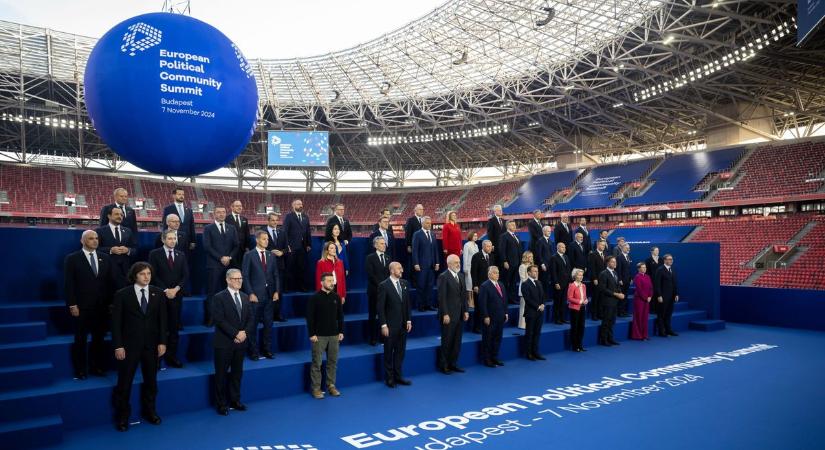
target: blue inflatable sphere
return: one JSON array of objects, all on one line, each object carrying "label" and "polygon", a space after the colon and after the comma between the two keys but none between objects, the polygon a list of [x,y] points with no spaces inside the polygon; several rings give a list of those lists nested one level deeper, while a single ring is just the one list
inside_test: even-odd
[{"label": "blue inflatable sphere", "polygon": [[94,127],[106,144],[127,161],[149,172],[173,176],[194,176],[215,170],[227,164],[241,152],[254,132],[258,100],[256,83],[251,67],[238,48],[219,30],[203,22],[184,15],[165,13],[150,13],[125,20],[111,29],[101,38],[92,51],[85,70],[85,101]]}]

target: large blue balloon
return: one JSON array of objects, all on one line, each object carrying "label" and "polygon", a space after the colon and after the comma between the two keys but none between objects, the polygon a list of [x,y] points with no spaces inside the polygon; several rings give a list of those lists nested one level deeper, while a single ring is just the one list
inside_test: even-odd
[{"label": "large blue balloon", "polygon": [[241,152],[254,132],[258,100],[256,84],[251,67],[238,48],[221,32],[208,24],[184,15],[165,13],[151,13],[125,20],[108,31],[95,46],[89,58],[85,73],[85,99],[92,122],[102,139],[124,159],[145,170],[158,174],[180,176],[195,176],[225,166]]}]

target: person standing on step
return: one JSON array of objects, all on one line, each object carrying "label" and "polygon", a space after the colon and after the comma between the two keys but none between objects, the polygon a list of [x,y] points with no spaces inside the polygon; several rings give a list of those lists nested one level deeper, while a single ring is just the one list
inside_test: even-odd
[{"label": "person standing on step", "polygon": [[241,269],[243,257],[249,247],[250,235],[250,231],[248,219],[242,215],[243,209],[243,205],[240,200],[236,200],[230,205],[231,213],[226,218],[227,223],[235,227],[237,236],[237,241],[236,246],[232,255],[231,268]]},{"label": "person standing on step", "polygon": [[176,249],[177,231],[170,228],[163,232],[164,240],[164,246],[150,251],[148,259],[153,268],[152,285],[163,291],[167,313],[167,326],[168,332],[167,347],[164,359],[169,367],[180,368],[184,366],[177,357],[177,351],[179,339],[179,324],[182,319],[182,305],[184,294],[184,289],[189,277],[188,261],[184,252]]},{"label": "person standing on step", "polygon": [[233,253],[237,247],[237,232],[234,226],[226,222],[226,209],[222,207],[215,207],[213,211],[214,222],[205,226],[203,232],[203,243],[206,256],[206,296],[204,304],[205,312],[204,322],[206,326],[212,326],[213,322],[211,316],[212,309],[211,305],[212,299],[217,292],[225,288],[225,272],[230,267]]},{"label": "person standing on step", "polygon": [[340,396],[340,392],[336,387],[337,363],[340,343],[344,338],[344,322],[343,307],[340,296],[334,291],[334,281],[331,273],[326,272],[320,275],[321,289],[312,296],[307,303],[306,314],[307,328],[311,345],[311,352],[312,360],[310,369],[311,393],[315,399],[323,399],[324,395],[321,389],[321,369],[324,353],[327,359],[326,374],[327,392],[334,397]]},{"label": "person standing on step", "polygon": [[482,250],[473,256],[470,269],[473,286],[472,286],[474,298],[474,307],[472,328],[473,332],[478,334],[482,333],[482,323],[483,319],[480,314],[479,309],[479,295],[480,287],[488,278],[488,270],[490,266],[494,266],[494,257],[492,253],[493,245],[489,239],[485,239],[482,243]]},{"label": "person standing on step", "polygon": [[574,237],[576,233],[581,233],[584,250],[584,254],[587,255],[593,249],[590,234],[587,227],[587,221],[585,217],[580,217],[578,223],[578,227],[574,231]]},{"label": "person standing on step", "polygon": [[309,217],[304,213],[302,200],[296,198],[292,203],[292,210],[283,218],[283,232],[285,236],[287,246],[286,263],[286,272],[287,290],[294,291],[309,291],[305,275],[308,270],[307,257],[311,250],[311,233]]},{"label": "person standing on step", "polygon": [[[271,340],[274,305],[280,302],[280,280],[275,256],[267,250],[269,236],[266,231],[258,230],[256,234],[256,248],[246,252],[243,258],[241,271],[243,279],[242,290],[248,295],[253,311],[253,331],[248,337],[249,342],[248,353],[250,360],[257,361],[261,355],[268,359],[274,359]],[[262,323],[260,350],[258,346],[257,327],[258,323]]]},{"label": "person standing on step", "polygon": [[625,297],[619,301],[618,308],[618,317],[629,317],[628,310],[628,303],[626,298],[628,294],[631,281],[632,281],[632,261],[629,254],[630,250],[630,246],[627,242],[622,245],[622,250],[617,257],[617,270],[619,277],[621,290]]},{"label": "person standing on step", "polygon": [[521,286],[521,290],[525,303],[524,314],[525,324],[525,351],[527,359],[532,361],[537,360],[546,360],[539,351],[539,344],[545,309],[545,295],[542,283],[538,280],[539,274],[539,268],[535,265],[531,265],[527,270],[528,279]]},{"label": "person standing on step", "polygon": [[568,286],[571,281],[572,265],[566,254],[566,245],[561,241],[556,244],[557,253],[551,259],[551,270],[553,282],[553,320],[555,324],[564,324],[569,322],[565,319],[566,299]]},{"label": "person standing on step", "polygon": [[417,287],[417,272],[413,268],[412,258],[413,248],[413,241],[415,234],[423,228],[424,212],[424,206],[418,203],[414,208],[414,215],[408,219],[404,227],[404,231],[407,255],[408,259],[407,263],[409,271],[409,278],[413,285]]},{"label": "person standing on step", "polygon": [[123,214],[122,221],[122,225],[127,228],[136,236],[138,232],[138,228],[135,211],[132,207],[128,205],[128,191],[121,187],[119,187],[114,190],[113,195],[114,203],[106,205],[101,209],[99,226],[102,227],[106,226],[109,222],[109,215],[112,209],[116,208],[121,210]]},{"label": "person standing on step", "polygon": [[279,280],[278,287],[279,301],[273,303],[273,317],[275,321],[282,322],[288,321],[284,317],[281,311],[282,308],[285,279],[284,271],[285,267],[284,260],[286,245],[285,235],[278,226],[280,215],[274,212],[267,213],[267,224],[260,228],[268,233],[268,240],[267,249],[272,254],[274,258]]},{"label": "person standing on step", "polygon": [[438,300],[438,317],[441,323],[441,346],[439,356],[439,370],[446,375],[455,372],[463,373],[465,371],[457,365],[462,341],[462,334],[464,323],[469,319],[467,293],[464,276],[460,272],[461,261],[458,255],[450,254],[446,259],[448,269],[439,275],[437,284]]},{"label": "person standing on step", "polygon": [[[369,237],[369,242],[372,243],[376,237],[380,236],[384,239],[386,246],[386,253],[390,261],[396,260],[394,258],[394,235],[389,223],[390,219],[389,217],[381,217],[376,228]],[[369,252],[376,251],[373,247]]]},{"label": "person standing on step", "polygon": [[132,259],[137,253],[137,239],[134,233],[127,227],[123,226],[123,211],[118,208],[111,208],[109,211],[109,220],[108,224],[96,230],[99,240],[99,251],[109,255],[112,263],[112,276],[113,274],[116,289],[122,288],[130,284],[128,280],[128,273],[131,265]]},{"label": "person standing on step", "polygon": [[181,232],[186,234],[185,248],[181,248],[181,242],[178,243],[179,249],[186,252],[188,257],[191,255],[188,253],[195,249],[196,245],[195,223],[192,209],[185,205],[185,192],[183,188],[179,187],[175,187],[172,194],[173,198],[173,202],[165,207],[163,211],[162,223],[165,231],[170,226],[167,220],[170,215],[176,215],[179,221],[178,225]]},{"label": "person standing on step", "polygon": [[498,358],[504,327],[509,320],[507,296],[506,290],[499,281],[499,268],[491,265],[488,270],[488,280],[481,284],[479,288],[479,296],[478,313],[482,320],[482,357],[487,367],[495,367],[505,365]]},{"label": "person standing on step", "polygon": [[368,332],[369,344],[374,347],[377,343],[379,330],[378,323],[378,315],[377,304],[379,284],[389,277],[389,266],[392,261],[386,251],[386,241],[382,236],[378,235],[371,240],[375,251],[368,254],[365,261],[365,271],[367,275],[368,319]]},{"label": "person standing on step", "polygon": [[677,277],[673,267],[673,257],[669,254],[665,254],[663,258],[663,263],[656,272],[653,285],[654,297],[659,304],[657,318],[656,322],[658,335],[663,337],[672,336],[679,336],[671,327],[671,319],[675,303],[678,303],[679,299]]},{"label": "person standing on step", "polygon": [[533,212],[533,218],[527,223],[530,238],[529,245],[529,250],[536,256],[538,256],[540,242],[543,236],[543,225],[541,221],[543,213],[540,209],[535,209]]},{"label": "person standing on step", "polygon": [[495,257],[492,264],[497,265],[499,260],[498,256],[499,248],[499,238],[506,230],[506,220],[502,218],[503,213],[502,206],[497,204],[493,206],[492,210],[493,214],[488,220],[486,228],[486,235],[488,240],[490,240],[493,246],[492,253]]},{"label": "person standing on step", "polygon": [[599,336],[598,343],[605,346],[620,345],[615,339],[613,333],[613,328],[615,324],[617,312],[617,305],[619,300],[624,299],[624,295],[621,291],[619,283],[619,278],[616,272],[616,259],[613,255],[606,258],[606,268],[598,277],[599,301],[601,308],[601,325],[599,331]]},{"label": "person standing on step", "polygon": [[345,204],[339,203],[334,206],[334,214],[328,218],[325,228],[325,242],[334,240],[332,230],[334,225],[338,224],[340,232],[336,239],[342,242],[344,247],[348,247],[353,236],[350,221],[344,217],[345,211]]},{"label": "person standing on step", "polygon": [[499,236],[499,249],[495,251],[498,256],[498,266],[501,271],[501,277],[509,296],[508,302],[512,304],[519,304],[518,298],[519,266],[522,254],[521,247],[521,243],[515,233],[516,229],[516,222],[513,220],[507,222],[506,226],[507,230]]},{"label": "person standing on step", "polygon": [[573,280],[569,285],[566,295],[570,316],[570,331],[571,349],[575,352],[582,352],[586,351],[583,346],[584,327],[586,318],[586,306],[588,302],[586,287],[583,281],[584,271],[579,268],[574,268],[571,274]]},{"label": "person standing on step", "polygon": [[432,226],[431,217],[425,216],[422,221],[422,229],[418,230],[413,237],[412,265],[416,274],[417,284],[417,305],[419,311],[434,310],[438,309],[431,302],[431,298],[435,280],[435,273],[437,273],[440,267],[439,263],[440,259],[437,248],[437,242],[431,228]]},{"label": "person standing on step", "polygon": [[240,402],[241,383],[245,355],[249,341],[249,337],[255,330],[254,312],[246,294],[242,292],[243,277],[239,269],[229,269],[226,273],[227,288],[217,293],[214,297],[212,304],[212,315],[215,325],[215,331],[213,339],[215,375],[215,394],[218,414],[226,416],[231,408],[237,411],[247,411],[247,406]]},{"label": "person standing on step", "polygon": [[[652,280],[655,276],[658,270],[662,263],[662,259],[659,255],[660,252],[658,247],[654,246],[655,247],[651,247],[651,256],[645,260],[646,272]],[[650,312],[654,313],[658,313],[658,301],[651,301],[649,305]]]},{"label": "person standing on step", "polygon": [[638,340],[648,340],[649,307],[653,296],[653,283],[650,277],[647,273],[647,268],[646,264],[641,262],[637,264],[637,274],[635,275],[633,283],[635,287],[634,296],[634,300],[633,317],[631,329],[631,338]]},{"label": "person standing on step", "polygon": [[599,303],[600,291],[598,288],[599,281],[598,280],[599,276],[606,267],[605,258],[607,257],[606,248],[606,241],[600,240],[596,242],[596,247],[588,256],[588,265],[586,274],[590,281],[591,303],[590,312],[592,320],[600,320],[600,301]]},{"label": "person standing on step", "polygon": [[390,276],[379,285],[377,302],[379,321],[381,332],[385,339],[383,360],[385,372],[385,383],[389,388],[394,388],[398,385],[411,385],[411,381],[404,378],[402,368],[406,347],[407,335],[412,331],[411,310],[411,304],[407,282],[401,278],[403,272],[402,265],[393,261],[390,265]]},{"label": "person standing on step", "polygon": [[560,221],[555,225],[554,232],[554,241],[556,244],[561,243],[567,244],[571,242],[572,238],[573,238],[572,231],[569,221],[569,215],[563,212],[560,217]]}]

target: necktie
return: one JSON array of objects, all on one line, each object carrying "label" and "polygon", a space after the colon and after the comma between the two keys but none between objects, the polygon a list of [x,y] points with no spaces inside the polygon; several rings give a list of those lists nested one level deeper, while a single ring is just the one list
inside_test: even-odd
[{"label": "necktie", "polygon": [[236,292],[234,295],[234,300],[236,309],[239,319],[242,319],[242,304],[238,293]]},{"label": "necktie", "polygon": [[340,231],[343,231],[344,223],[344,219],[341,217],[338,218],[341,225],[342,230]]},{"label": "necktie", "polygon": [[173,252],[172,250],[169,250],[168,255],[168,263],[170,268],[172,268],[174,267],[174,263]]},{"label": "necktie", "polygon": [[223,235],[224,233],[224,224],[222,223],[219,224],[220,228],[220,234]]},{"label": "necktie", "polygon": [[500,228],[502,225],[502,223],[501,218],[497,217],[497,220]]},{"label": "necktie", "polygon": [[297,217],[299,222],[301,222],[302,221],[301,214],[302,213],[297,213]]},{"label": "necktie", "polygon": [[431,242],[430,235],[428,231],[425,231],[425,234],[427,238],[427,240]]},{"label": "necktie", "polygon": [[498,283],[494,283],[494,285],[498,293],[502,298],[503,296],[503,294],[501,289]]},{"label": "necktie", "polygon": [[145,289],[140,289],[141,295],[140,303],[141,311],[145,314],[147,313],[148,309],[148,303],[147,299],[145,295]]},{"label": "necktie", "polygon": [[489,258],[487,253],[484,253],[484,256],[485,264],[489,265]]},{"label": "necktie", "polygon": [[261,261],[263,268],[264,272],[266,272],[267,268],[265,253],[262,250],[260,253]]},{"label": "necktie", "polygon": [[236,213],[235,217],[235,221],[236,225],[240,226],[241,224],[241,222],[239,217]]},{"label": "necktie", "polygon": [[397,281],[394,282],[399,298],[401,298],[403,301],[402,291],[400,285],[401,284]]},{"label": "necktie", "polygon": [[383,266],[387,265],[385,264],[384,255],[382,254],[380,255],[379,256],[382,266]]},{"label": "necktie", "polygon": [[269,237],[272,244],[274,245],[274,244],[276,240],[275,233],[274,229],[270,228],[269,229]]},{"label": "necktie", "polygon": [[120,231],[119,226],[116,226],[115,229],[115,237],[116,241],[120,243],[121,241],[121,235]]},{"label": "necktie", "polygon": [[89,256],[89,261],[93,272],[96,277],[98,275],[98,271],[97,262],[94,253],[90,253]]},{"label": "necktie", "polygon": [[180,204],[176,203],[177,211],[178,209],[179,217],[182,224],[184,220],[184,209],[182,204]]},{"label": "necktie", "polygon": [[386,231],[382,229],[381,232],[383,239],[384,237],[385,243],[387,240],[387,236]]}]

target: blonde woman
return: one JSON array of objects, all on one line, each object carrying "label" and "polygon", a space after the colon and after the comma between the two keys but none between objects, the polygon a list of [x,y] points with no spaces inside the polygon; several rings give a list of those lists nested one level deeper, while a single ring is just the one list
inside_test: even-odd
[{"label": "blonde woman", "polygon": [[521,263],[518,269],[519,277],[519,288],[518,292],[519,296],[519,315],[518,328],[522,329],[526,329],[526,322],[524,316],[525,302],[520,288],[522,283],[526,282],[528,278],[528,268],[534,264],[534,260],[533,253],[529,250],[522,253]]}]

